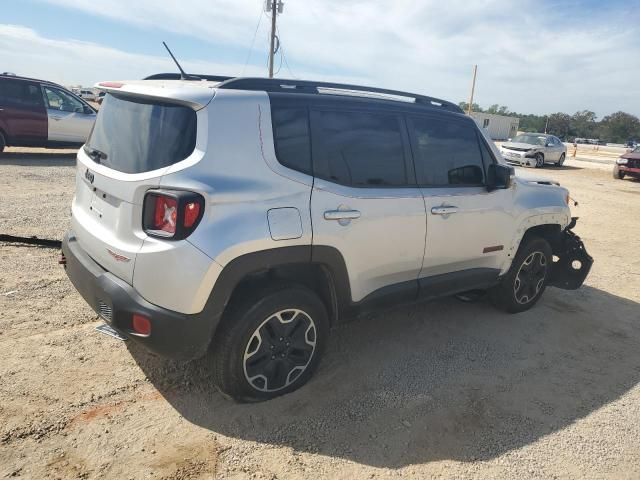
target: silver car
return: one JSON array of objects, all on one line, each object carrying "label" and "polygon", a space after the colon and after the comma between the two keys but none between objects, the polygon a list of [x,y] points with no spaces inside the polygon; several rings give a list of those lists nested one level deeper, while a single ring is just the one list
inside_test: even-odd
[{"label": "silver car", "polygon": [[90,137],[77,156],[76,193],[72,202],[71,231],[64,237],[62,262],[74,286],[114,332],[164,356],[188,361],[208,354],[213,382],[226,395],[241,400],[266,399],[295,390],[309,379],[327,344],[331,324],[384,307],[478,289],[489,289],[489,297],[497,307],[513,313],[528,310],[539,300],[547,286],[577,289],[587,277],[592,261],[573,232],[568,190],[551,181],[516,177],[482,129],[455,104],[421,95],[360,86],[295,80],[236,78],[205,80],[175,80],[174,74],[159,74],[148,80],[100,83],[106,94]]},{"label": "silver car", "polygon": [[501,153],[503,157],[507,162],[536,167],[541,168],[547,163],[551,163],[557,166],[562,166],[566,157],[566,147],[561,140],[552,135],[537,133],[524,133],[517,136],[508,142],[504,143],[500,148]]}]

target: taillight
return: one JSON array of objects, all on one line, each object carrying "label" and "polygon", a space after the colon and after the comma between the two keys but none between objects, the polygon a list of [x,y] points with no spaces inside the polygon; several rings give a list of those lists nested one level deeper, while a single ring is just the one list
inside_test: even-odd
[{"label": "taillight", "polygon": [[164,231],[171,234],[175,234],[177,217],[177,209],[178,207],[176,199],[162,195],[155,196],[154,209],[154,215],[153,230]]},{"label": "taillight", "polygon": [[193,192],[162,190],[150,190],[145,197],[143,211],[143,229],[148,235],[174,240],[184,239],[194,231],[201,219],[204,212],[204,200],[202,196]]}]

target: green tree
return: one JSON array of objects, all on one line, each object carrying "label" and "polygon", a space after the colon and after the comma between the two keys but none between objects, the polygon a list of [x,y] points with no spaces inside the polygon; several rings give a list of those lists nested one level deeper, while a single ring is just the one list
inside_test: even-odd
[{"label": "green tree", "polygon": [[548,121],[547,132],[562,138],[565,139],[570,135],[572,124],[572,117],[566,113],[558,112],[559,113],[554,113],[548,116]]},{"label": "green tree", "polygon": [[[459,102],[459,107],[466,113],[468,109],[469,103],[467,102]],[[483,110],[477,103],[473,103],[472,106],[472,111],[475,112],[483,112]]]},{"label": "green tree", "polygon": [[610,142],[617,143],[623,143],[630,139],[640,138],[640,120],[635,116],[625,112],[619,111],[604,117],[600,123],[600,133],[603,138]]},{"label": "green tree", "polygon": [[508,107],[506,106],[501,106],[497,104],[494,104],[484,111],[487,113],[505,115],[509,113]]},{"label": "green tree", "polygon": [[584,110],[575,113],[571,119],[571,134],[576,137],[585,138],[593,138],[597,137],[596,129],[597,131],[596,114],[593,112],[588,110]]}]

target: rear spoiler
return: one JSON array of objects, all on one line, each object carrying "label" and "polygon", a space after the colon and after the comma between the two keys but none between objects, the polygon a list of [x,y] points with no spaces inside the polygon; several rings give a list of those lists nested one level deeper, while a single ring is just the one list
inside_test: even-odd
[{"label": "rear spoiler", "polygon": [[96,83],[95,87],[106,92],[140,99],[185,105],[195,110],[199,110],[205,107],[212,99],[215,93],[214,85],[210,84],[195,82],[164,82],[161,80],[132,80],[130,81],[109,81]]}]

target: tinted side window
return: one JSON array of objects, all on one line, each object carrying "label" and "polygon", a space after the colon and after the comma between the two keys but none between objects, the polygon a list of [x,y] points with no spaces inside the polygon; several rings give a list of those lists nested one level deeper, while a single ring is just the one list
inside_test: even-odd
[{"label": "tinted side window", "polygon": [[310,140],[308,117],[308,112],[306,108],[277,107],[272,107],[272,118],[273,130],[276,154],[278,160],[281,164],[298,171],[312,175],[311,161]]},{"label": "tinted side window", "polygon": [[41,91],[38,85],[24,81],[6,80],[0,80],[0,102],[30,106],[43,106],[43,100]]},{"label": "tinted side window", "polygon": [[414,156],[416,164],[416,172],[419,184],[427,186],[467,185],[480,185],[484,183],[484,167],[480,148],[474,125],[464,122],[453,121],[440,118],[412,117],[409,122],[409,127],[414,145]]},{"label": "tinted side window", "polygon": [[311,117],[314,124],[314,130],[317,134],[317,149],[314,148],[314,168],[317,176],[333,182],[356,187],[407,186],[407,175],[399,116],[389,114],[378,114],[366,112],[318,111]]}]

